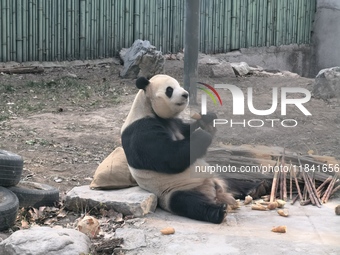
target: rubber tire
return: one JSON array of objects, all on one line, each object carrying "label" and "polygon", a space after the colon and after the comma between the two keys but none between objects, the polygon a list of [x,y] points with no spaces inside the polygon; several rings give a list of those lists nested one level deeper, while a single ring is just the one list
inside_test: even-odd
[{"label": "rubber tire", "polygon": [[0,150],[0,186],[1,186],[5,187],[14,186],[18,184],[20,180],[23,168],[23,159],[18,155],[8,151],[2,150]]},{"label": "rubber tire", "polygon": [[51,186],[44,184],[33,182],[24,181],[20,181],[17,186],[8,187],[8,189],[12,191],[18,198],[20,207],[31,207],[38,208],[41,206],[54,206],[59,200],[59,190]]},{"label": "rubber tire", "polygon": [[14,193],[7,189],[3,187],[0,187],[0,231],[5,230],[13,226],[16,220],[17,215],[19,207],[19,202],[17,197]]}]

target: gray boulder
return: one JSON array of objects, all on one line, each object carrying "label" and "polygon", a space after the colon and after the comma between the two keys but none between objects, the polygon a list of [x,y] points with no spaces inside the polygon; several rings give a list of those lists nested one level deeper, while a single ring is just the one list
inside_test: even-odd
[{"label": "gray boulder", "polygon": [[151,45],[149,41],[145,40],[145,41],[138,39],[133,44],[129,49],[124,49],[120,52],[120,56],[123,62],[124,62],[124,66],[121,72],[120,71],[120,76],[124,78],[135,78],[143,76],[147,77],[151,77],[157,74],[164,72],[164,67],[165,59],[160,51],[156,50],[155,46]]},{"label": "gray boulder", "polygon": [[133,187],[124,189],[114,190],[91,190],[88,185],[73,188],[72,190],[67,193],[65,203],[66,208],[77,212],[81,212],[88,211],[93,208],[98,208],[96,209],[104,208],[108,210],[112,209],[125,215],[133,215],[136,217],[140,217],[146,214],[155,210],[157,205],[157,197],[153,194],[144,190],[139,187]]},{"label": "gray boulder", "polygon": [[331,67],[333,68],[323,69],[321,70],[316,77],[313,89],[313,94],[315,98],[327,99],[334,98],[340,98],[340,67]]},{"label": "gray boulder", "polygon": [[17,231],[0,243],[0,254],[13,255],[53,255],[69,255],[88,254],[91,243],[90,239],[84,234],[76,230],[63,228],[64,229],[56,229],[48,227],[34,227],[30,229]]},{"label": "gray boulder", "polygon": [[236,75],[242,76],[246,75],[251,72],[251,68],[249,66],[246,62],[241,62],[239,63],[230,63]]},{"label": "gray boulder", "polygon": [[235,74],[231,65],[229,62],[222,62],[216,65],[211,65],[211,77],[217,78],[224,77],[235,77]]}]

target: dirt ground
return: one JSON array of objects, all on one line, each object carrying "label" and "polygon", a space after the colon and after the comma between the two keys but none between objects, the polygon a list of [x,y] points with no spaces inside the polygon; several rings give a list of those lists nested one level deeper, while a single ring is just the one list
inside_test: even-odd
[{"label": "dirt ground", "polygon": [[[134,85],[134,80],[118,78],[121,67],[118,63],[105,64],[89,65],[80,67],[60,68],[46,68],[43,74],[0,75],[0,148],[19,154],[24,158],[23,179],[45,183],[59,188],[63,195],[75,186],[89,184],[98,164],[120,144],[120,129],[129,110],[137,90]],[[255,116],[246,109],[244,116],[232,116],[232,107],[231,98],[227,91],[219,90],[224,106],[213,106],[208,97],[208,109],[216,112],[219,118],[237,121],[260,119],[265,122],[264,127],[258,128],[239,125],[224,125],[219,128],[214,141],[214,146],[221,142],[234,145],[249,144],[258,144],[285,147],[298,153],[310,153],[333,156],[340,160],[340,105],[338,100],[325,101],[313,98],[304,105],[313,115],[305,117],[297,107],[288,106],[286,117],[280,114],[280,99],[277,111],[269,116]],[[298,77],[288,77],[276,75],[267,77],[251,76],[231,78],[211,78],[201,67],[199,80],[209,84],[235,84],[245,92],[247,87],[253,87],[254,95],[254,107],[258,109],[267,109],[271,107],[272,87],[278,87],[280,92],[282,87],[301,87],[312,91],[314,79]],[[183,84],[183,61],[166,61],[165,73],[177,78]],[[299,124],[295,127],[283,127],[280,122],[286,119],[295,119]],[[272,128],[265,119],[280,119]]]},{"label": "dirt ground", "polygon": [[[24,167],[23,178],[27,180],[41,182],[55,186],[65,193],[76,185],[89,184],[98,164],[120,143],[120,129],[129,110],[137,90],[134,85],[134,80],[119,79],[120,64],[106,64],[93,66],[47,69],[41,74],[0,75],[0,148],[17,153],[24,158]],[[246,119],[246,127],[242,125],[219,125],[214,144],[221,142],[235,145],[246,144],[259,144],[284,147],[300,153],[306,153],[313,150],[315,154],[333,156],[340,159],[340,109],[339,102],[335,100],[327,102],[312,98],[305,106],[313,115],[305,117],[300,110],[293,106],[287,106],[287,116],[280,116],[280,101],[277,109],[271,116],[255,116],[246,110],[244,116],[232,116],[232,102],[226,91],[219,90],[224,106],[215,106],[208,100],[208,110],[216,112],[219,118],[241,122]],[[212,85],[224,83],[237,85],[246,93],[246,87],[253,87],[254,107],[258,109],[270,109],[273,87],[301,87],[312,91],[313,79],[274,76],[270,77],[258,77],[252,76],[233,78],[210,78],[206,72],[202,71],[198,80]],[[177,78],[183,84],[183,62],[174,60],[166,62],[165,73]],[[266,119],[295,119],[299,124],[292,128],[282,127],[279,121],[274,121],[274,128]],[[247,123],[251,119],[261,119],[266,124],[260,128],[249,127]],[[260,122],[253,122],[252,125],[260,125]],[[75,79],[70,74],[76,75]]]}]

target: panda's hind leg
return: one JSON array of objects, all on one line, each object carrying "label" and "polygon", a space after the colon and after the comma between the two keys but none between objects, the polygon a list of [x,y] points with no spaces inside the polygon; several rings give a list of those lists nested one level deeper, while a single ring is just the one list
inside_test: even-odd
[{"label": "panda's hind leg", "polygon": [[169,203],[170,210],[174,213],[182,216],[197,220],[211,222],[216,224],[220,223],[224,220],[226,212],[226,204],[218,204],[214,203],[202,193],[196,190],[183,190],[181,191],[176,191],[171,195]]},{"label": "panda's hind leg", "polygon": [[216,192],[216,202],[219,204],[226,204],[228,205],[228,209],[235,209],[239,208],[239,204],[238,203],[235,199],[232,194],[227,192],[227,188],[224,181],[219,179],[214,179],[214,183]]}]

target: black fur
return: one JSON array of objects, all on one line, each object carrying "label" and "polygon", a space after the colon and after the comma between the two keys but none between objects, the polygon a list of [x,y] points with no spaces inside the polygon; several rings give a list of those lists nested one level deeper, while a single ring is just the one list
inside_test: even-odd
[{"label": "black fur", "polygon": [[229,192],[232,193],[235,199],[243,199],[246,197],[245,196],[249,195],[256,199],[260,198],[261,196],[269,194],[271,190],[271,181],[267,180],[250,180],[240,179],[228,178],[224,175],[220,175],[220,178],[224,179],[224,180],[227,184]]},{"label": "black fur", "polygon": [[173,88],[169,86],[169,87],[166,88],[166,92],[165,93],[168,98],[171,98],[173,94]]},{"label": "black fur", "polygon": [[169,205],[170,209],[173,213],[193,219],[203,221],[205,221],[218,224],[222,222],[225,215],[226,205],[222,204],[218,205],[213,203],[205,197],[205,195],[197,191],[191,190],[186,190],[184,191],[177,191],[172,194],[170,198]]},{"label": "black fur", "polygon": [[148,79],[144,77],[141,77],[136,80],[136,84],[137,88],[145,90],[145,89],[149,84],[150,83]]},{"label": "black fur", "polygon": [[[122,143],[127,159],[129,165],[137,169],[145,169],[165,173],[174,174],[182,172],[186,169],[199,158],[203,157],[206,153],[208,148],[212,141],[212,135],[201,129],[195,130],[196,122],[191,126],[182,122],[180,119],[164,119],[157,117],[153,118],[149,117],[138,120],[133,123],[124,130],[122,134]],[[185,138],[182,140],[173,140],[171,130],[178,129]]]}]

